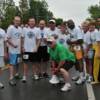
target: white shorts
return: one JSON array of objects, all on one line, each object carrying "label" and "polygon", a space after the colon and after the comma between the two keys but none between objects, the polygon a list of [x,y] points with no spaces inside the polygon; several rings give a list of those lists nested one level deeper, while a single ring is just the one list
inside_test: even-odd
[{"label": "white shorts", "polygon": [[4,67],[5,63],[4,65],[4,57],[2,56],[0,56],[0,68]]}]

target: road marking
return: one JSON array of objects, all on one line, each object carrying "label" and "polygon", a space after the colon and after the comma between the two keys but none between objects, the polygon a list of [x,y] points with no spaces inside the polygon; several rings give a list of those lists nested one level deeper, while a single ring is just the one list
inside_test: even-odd
[{"label": "road marking", "polygon": [[88,98],[88,100],[96,100],[93,89],[92,85],[88,83],[86,83],[87,92]]},{"label": "road marking", "polygon": [[[87,91],[88,100],[96,100],[93,89],[92,85],[90,83],[86,83],[86,87]],[[86,68],[86,62],[84,60],[84,67],[85,77],[87,73]]]}]

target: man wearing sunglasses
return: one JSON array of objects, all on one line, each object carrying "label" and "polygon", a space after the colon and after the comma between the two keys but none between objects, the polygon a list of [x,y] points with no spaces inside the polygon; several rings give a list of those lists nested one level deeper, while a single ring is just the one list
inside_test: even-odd
[{"label": "man wearing sunglasses", "polygon": [[60,74],[63,76],[65,83],[63,87],[62,86],[61,91],[69,91],[71,88],[71,84],[69,82],[69,75],[68,70],[73,67],[73,66],[75,62],[75,57],[73,53],[68,50],[70,49],[68,49],[61,44],[57,43],[55,39],[53,38],[55,37],[50,36],[52,37],[47,38],[47,44],[49,47],[49,52],[51,59],[52,73],[52,77],[49,82],[52,84],[56,84],[59,83],[59,79],[58,79],[57,75]]}]

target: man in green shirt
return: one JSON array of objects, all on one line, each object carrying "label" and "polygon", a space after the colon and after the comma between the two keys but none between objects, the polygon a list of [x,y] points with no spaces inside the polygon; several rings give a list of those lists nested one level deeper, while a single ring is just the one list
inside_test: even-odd
[{"label": "man in green shirt", "polygon": [[62,74],[63,78],[64,78],[65,84],[61,89],[63,91],[67,91],[71,89],[71,86],[69,82],[68,83],[69,77],[69,75],[68,70],[73,67],[73,66],[75,62],[75,57],[73,53],[68,49],[61,44],[58,44],[54,38],[55,37],[50,37],[47,39],[47,43],[49,47],[49,52],[51,59],[52,73],[52,77],[50,81],[51,84],[55,84],[59,83],[59,79],[58,81],[57,76],[59,73]]}]

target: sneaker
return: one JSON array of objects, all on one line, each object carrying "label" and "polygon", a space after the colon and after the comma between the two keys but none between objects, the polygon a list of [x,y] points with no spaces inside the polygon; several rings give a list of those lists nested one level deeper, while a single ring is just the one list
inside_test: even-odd
[{"label": "sneaker", "polygon": [[61,89],[62,92],[63,90],[63,92],[71,90],[71,84],[70,83],[66,83]]},{"label": "sneaker", "polygon": [[38,75],[34,75],[32,78],[32,79],[39,80],[39,76]]},{"label": "sneaker", "polygon": [[55,75],[53,75],[49,82],[52,84],[58,84],[59,82],[59,80],[57,76]]},{"label": "sneaker", "polygon": [[72,79],[73,81],[77,81],[79,78],[79,76],[73,76]]},{"label": "sneaker", "polygon": [[1,82],[0,84],[0,89],[3,89],[4,87],[4,86]]},{"label": "sneaker", "polygon": [[16,81],[13,79],[12,78],[9,82],[10,85],[12,86],[16,86]]},{"label": "sneaker", "polygon": [[22,81],[24,83],[26,83],[26,76],[23,76]]},{"label": "sneaker", "polygon": [[87,80],[88,83],[91,83],[93,80],[92,76],[89,76]]},{"label": "sneaker", "polygon": [[21,79],[22,77],[18,74],[16,74],[14,78],[17,79]]},{"label": "sneaker", "polygon": [[38,76],[40,80],[41,78],[42,80],[43,76],[40,72]]},{"label": "sneaker", "polygon": [[84,83],[86,81],[82,78],[79,78],[76,82],[77,85],[80,85]]}]

